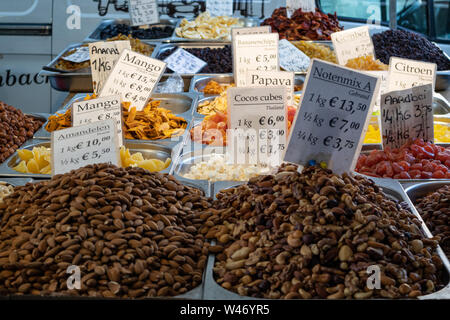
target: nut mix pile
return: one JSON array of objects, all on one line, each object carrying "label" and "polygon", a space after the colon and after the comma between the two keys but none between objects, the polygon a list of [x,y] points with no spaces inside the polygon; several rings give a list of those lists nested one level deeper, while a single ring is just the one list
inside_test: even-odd
[{"label": "nut mix pile", "polygon": [[450,61],[444,54],[442,50],[430,41],[422,36],[415,33],[404,30],[388,30],[381,33],[375,34],[372,37],[376,58],[389,65],[389,60],[391,56],[429,62],[437,64],[437,70],[450,70]]},{"label": "nut mix pile", "polygon": [[317,8],[315,12],[304,12],[300,9],[295,11],[290,18],[287,17],[286,8],[282,7],[275,10],[272,14],[272,16],[264,20],[260,25],[270,25],[272,29],[272,32],[278,32],[280,36],[280,39],[286,39],[291,41],[300,40],[331,40],[330,33],[341,31],[344,29],[339,24],[336,14],[332,15],[323,13]]},{"label": "nut mix pile", "polygon": [[[218,246],[211,247],[217,253],[214,271],[217,282],[224,288],[245,296],[265,298],[329,298],[386,298],[415,297],[433,292],[441,288],[440,274],[444,266],[436,252],[437,240],[425,238],[420,229],[421,223],[414,215],[386,197],[373,182],[361,177],[340,176],[318,167],[306,167],[300,175],[295,165],[283,165],[277,174],[252,178],[248,184],[221,191],[214,203],[215,213],[208,219],[216,225],[207,233],[206,238],[216,239],[223,249]],[[367,267],[377,265],[381,271],[381,289],[371,290],[367,287]]]},{"label": "nut mix pile", "polygon": [[11,155],[28,139],[32,138],[35,132],[43,125],[43,121],[23,114],[22,111],[15,108],[0,101],[0,163],[4,162]]},{"label": "nut mix pile", "polygon": [[[149,172],[140,168],[118,168],[111,165],[102,164],[87,166],[63,175],[56,175],[50,180],[15,188],[14,193],[4,199],[4,203],[0,205],[0,295],[15,294],[26,294],[43,295],[56,294],[107,297],[137,298],[159,296],[174,296],[184,293],[200,285],[208,251],[208,245],[199,231],[208,215],[206,211],[210,206],[210,202],[201,191],[181,184],[171,176]],[[81,290],[67,290],[67,282],[69,275],[65,272],[70,265],[79,266],[81,273]]]},{"label": "nut mix pile", "polygon": [[441,238],[439,242],[447,257],[450,259],[450,185],[446,185],[423,198],[417,199],[416,208],[424,220],[427,226],[433,235]]},{"label": "nut mix pile", "polygon": [[13,192],[13,186],[3,181],[0,181],[0,204],[3,200],[3,198],[4,198]]},{"label": "nut mix pile", "polygon": [[[223,47],[215,48],[211,47],[197,48],[183,48],[188,52],[199,58],[208,64],[200,70],[199,73],[231,73],[233,72],[231,45],[226,45]],[[165,59],[179,48],[175,47],[160,54],[157,59],[161,60]],[[168,68],[166,70],[167,73],[172,73],[173,71]]]}]

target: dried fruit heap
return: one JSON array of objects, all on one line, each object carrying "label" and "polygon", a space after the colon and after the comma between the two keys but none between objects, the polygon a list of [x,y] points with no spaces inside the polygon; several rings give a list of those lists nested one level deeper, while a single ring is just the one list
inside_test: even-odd
[{"label": "dried fruit heap", "polygon": [[21,110],[16,109],[9,105],[0,101],[0,163],[4,162],[11,155],[28,139],[32,138],[35,132],[43,125],[43,121],[27,115],[24,115]]},{"label": "dried fruit heap", "polygon": [[376,58],[389,65],[389,60],[391,56],[429,62],[437,64],[437,70],[450,70],[450,60],[446,57],[441,49],[429,40],[418,34],[404,30],[389,30],[373,35],[372,39],[374,46]]},{"label": "dried fruit heap", "polygon": [[[63,175],[57,175],[50,180],[15,188],[14,193],[4,199],[4,203],[0,205],[0,295],[15,294],[44,295],[58,293],[65,295],[135,298],[154,296],[173,296],[187,292],[201,283],[202,273],[207,259],[208,245],[199,233],[207,216],[204,212],[210,205],[209,199],[204,197],[201,191],[181,184],[171,176],[155,173],[139,168],[121,168],[102,164],[82,168]],[[79,266],[81,273],[81,290],[67,290],[67,268],[71,265]]]},{"label": "dried fruit heap", "polygon": [[260,25],[270,25],[272,29],[272,32],[278,32],[280,36],[280,39],[295,40],[331,40],[330,34],[344,29],[340,26],[336,15],[326,14],[322,12],[318,9],[314,12],[304,12],[300,9],[296,10],[293,14],[290,19],[287,16],[285,7],[284,6],[273,11],[272,16],[264,20]]},{"label": "dried fruit heap", "polygon": [[440,239],[439,243],[448,258],[450,258],[450,185],[446,185],[425,197],[418,199],[416,205],[418,211],[426,223],[427,226],[434,236],[438,236]]},{"label": "dried fruit heap", "polygon": [[[261,176],[251,179],[248,184],[221,191],[213,205],[216,211],[210,219],[215,225],[205,237],[217,240],[224,250],[216,256],[214,271],[216,281],[223,287],[245,296],[272,298],[326,298],[330,299],[345,298],[386,298],[415,297],[433,292],[441,288],[440,274],[443,269],[442,261],[436,253],[437,241],[425,238],[420,229],[421,223],[414,215],[386,197],[373,182],[360,176],[353,178],[345,174],[341,176],[333,174],[329,170],[312,167],[305,168],[300,175],[295,165],[284,165],[276,175]],[[381,272],[381,289],[371,290],[367,287],[367,267],[377,265]],[[215,252],[220,251],[220,247],[214,247]]]}]

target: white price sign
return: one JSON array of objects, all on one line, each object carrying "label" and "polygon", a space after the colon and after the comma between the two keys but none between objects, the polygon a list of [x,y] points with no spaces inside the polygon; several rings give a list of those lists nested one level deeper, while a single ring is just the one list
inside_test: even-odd
[{"label": "white price sign", "polygon": [[112,71],[104,85],[101,91],[100,97],[115,95],[120,95],[122,101],[129,101],[132,107],[136,107],[137,111],[141,111],[145,106],[156,85],[159,81],[166,67],[165,63],[159,60],[148,57],[130,50],[125,49],[120,56]]},{"label": "white price sign", "polygon": [[390,91],[407,89],[416,86],[428,84],[432,84],[433,92],[435,83],[437,66],[435,63],[431,63],[399,58],[395,57],[391,57],[389,63],[388,91]]},{"label": "white price sign", "polygon": [[131,22],[131,25],[134,26],[146,25],[159,23],[160,20],[159,15],[157,0],[129,0],[129,10]]},{"label": "white price sign", "polygon": [[379,93],[376,98],[375,104],[376,108],[379,108],[380,104],[381,95],[387,92],[388,92],[388,71],[366,71],[366,73],[370,75],[377,76],[380,80],[380,88]]},{"label": "white price sign", "polygon": [[114,119],[106,120],[60,130],[51,133],[51,159],[52,175],[61,174],[92,164],[99,163],[110,163],[119,166],[119,158],[118,147],[116,139],[116,123]]},{"label": "white price sign", "polygon": [[116,96],[111,96],[88,100],[84,100],[79,102],[74,102],[72,106],[72,123],[73,127],[110,119],[115,119],[117,126],[117,139],[119,147],[123,145],[122,122],[122,108],[120,98],[117,94]]},{"label": "white price sign", "polygon": [[310,58],[286,39],[279,40],[279,53],[280,67],[287,71],[298,72],[307,70],[310,62]]},{"label": "white price sign", "polygon": [[374,47],[370,35],[368,26],[364,26],[337,32],[331,33],[331,38],[333,43],[335,54],[336,52],[337,59],[340,65],[345,65],[349,59],[357,58],[366,55],[371,55],[375,57],[374,51]]},{"label": "white price sign", "polygon": [[229,88],[227,92],[227,96],[229,123],[227,133],[227,139],[228,143],[227,152],[227,159],[233,163],[242,164],[267,164],[273,166],[279,165],[286,147],[287,125],[286,98],[286,91],[284,87],[249,88]]},{"label": "white price sign", "polygon": [[93,92],[98,95],[101,91],[103,85],[107,79],[119,57],[123,50],[127,49],[131,50],[130,40],[120,40],[122,41],[97,42],[93,43],[89,43],[89,51],[93,88]]},{"label": "white price sign", "polygon": [[287,15],[289,19],[297,9],[302,9],[303,12],[308,12],[315,11],[316,6],[314,0],[286,0],[286,5]]},{"label": "white price sign", "polygon": [[178,49],[165,59],[164,60],[168,68],[179,74],[195,74],[199,72],[203,68],[208,64],[204,61],[191,54],[182,48],[178,48]]},{"label": "white price sign", "polygon": [[364,73],[319,60],[313,59],[308,72],[300,105],[290,132],[288,145],[284,160],[290,162],[305,165],[311,160],[319,162],[323,161],[327,163],[328,167],[337,173],[349,172],[353,169],[359,154],[371,111],[377,94],[379,90],[379,79]]},{"label": "white price sign", "polygon": [[75,52],[67,56],[61,58],[64,60],[76,63],[79,63],[90,60],[89,59],[89,48],[87,47],[78,47]]},{"label": "white price sign", "polygon": [[390,92],[382,95],[381,100],[381,128],[383,143],[383,147],[398,148],[405,144],[408,140],[420,138],[426,141],[434,142],[434,132],[432,103],[433,93],[431,84],[414,87],[408,89]]},{"label": "white price sign", "polygon": [[267,33],[269,34],[245,35],[236,35],[233,39],[233,60],[234,74],[236,86],[246,86],[247,73],[250,71],[279,71],[278,41],[279,37],[278,33]]},{"label": "white price sign", "polygon": [[206,0],[206,11],[207,11],[213,16],[232,16],[233,14],[233,0]]},{"label": "white price sign", "polygon": [[251,71],[247,74],[247,83],[249,87],[264,87],[281,86],[285,87],[286,93],[286,100],[288,106],[294,106],[294,72],[277,71],[269,72]]},{"label": "white price sign", "polygon": [[232,28],[231,31],[232,39],[237,35],[259,34],[264,34],[271,33],[271,26],[260,26],[256,27],[244,27]]}]

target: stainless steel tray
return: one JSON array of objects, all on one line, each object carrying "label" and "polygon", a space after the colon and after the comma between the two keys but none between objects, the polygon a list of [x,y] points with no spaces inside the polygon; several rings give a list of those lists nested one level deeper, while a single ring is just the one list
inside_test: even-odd
[{"label": "stainless steel tray", "polygon": [[[174,48],[181,48],[185,49],[194,48],[222,48],[227,45],[231,45],[231,42],[213,43],[215,42],[210,43],[200,42],[180,42],[178,43],[162,43],[158,44],[153,52],[151,57],[157,59],[163,53]],[[179,74],[184,78],[192,79],[196,75],[217,75],[220,73],[198,73],[196,74]],[[174,73],[165,73],[166,77]]]},{"label": "stainless steel tray", "polygon": [[[234,83],[234,79],[233,74],[219,74],[212,76],[208,76],[196,75],[192,78],[189,90],[189,92],[193,92],[200,93],[207,97],[210,96],[217,96],[217,94],[206,94],[202,92],[204,88],[209,81],[215,81],[221,84],[230,84]],[[304,76],[299,75],[294,77],[294,85],[298,86],[303,84],[305,79]]]},{"label": "stainless steel tray", "polygon": [[[177,162],[182,147],[182,143],[175,144],[171,146],[153,143],[144,143],[130,142],[132,143],[125,142],[125,146],[129,149],[131,153],[140,152],[143,154],[144,158],[151,159],[159,159],[164,161],[168,158],[171,158],[171,164],[165,170],[159,171],[162,173],[169,173],[172,169],[173,164]],[[20,163],[20,159],[16,150],[16,152],[0,165],[0,177],[16,177],[40,179],[47,179],[51,178],[51,175],[45,174],[19,173],[12,168]],[[34,139],[23,145],[21,149],[33,150],[33,147],[43,146],[50,148],[51,144],[49,140],[42,140]]]},{"label": "stainless steel tray", "polygon": [[[93,32],[84,39],[84,42],[93,42],[105,40],[100,37],[101,32],[107,27],[111,25],[124,24],[130,25],[130,19],[109,19],[107,20],[103,20],[96,28]],[[175,34],[175,28],[179,23],[179,19],[161,19],[159,23],[150,25],[149,28],[156,27],[165,27],[169,26],[173,28],[172,34],[170,37],[149,39],[147,38],[137,38],[140,40],[147,43],[158,42],[162,41],[165,42],[171,40]]]},{"label": "stainless steel tray", "polygon": [[[196,42],[215,43],[230,42],[232,38],[224,40],[214,39],[193,39],[185,38],[177,36],[176,31],[176,27],[177,29],[180,25],[182,21],[182,20],[181,18],[177,24],[172,37],[170,40],[172,42]],[[255,18],[239,18],[239,21],[243,23],[243,27],[255,27],[260,25],[260,23],[259,19]],[[194,20],[189,20],[189,22],[190,22]]]},{"label": "stainless steel tray", "polygon": [[[215,256],[211,254],[207,264],[206,275],[206,280],[204,286],[204,300],[214,300],[218,299],[225,300],[267,300],[265,299],[248,297],[246,296],[241,296],[218,285],[214,278],[213,269],[215,261]],[[373,181],[382,188],[384,193],[390,198],[402,202],[406,202],[414,215],[421,221],[422,230],[426,237],[431,238],[432,235],[426,226],[423,220],[399,183],[393,180],[379,179],[374,178]],[[418,297],[420,299],[426,300],[437,299],[450,299],[450,282],[443,289],[431,294]],[[450,279],[450,264],[448,260],[440,247],[437,250],[447,272],[447,279]],[[222,189],[243,184],[244,183],[236,183],[233,185],[228,185],[224,184],[223,187],[219,185],[220,189],[214,190],[215,194]]]},{"label": "stainless steel tray", "polygon": [[30,182],[34,182],[32,178],[12,178],[0,177],[0,182],[6,182],[6,183],[15,187],[16,186],[22,186]]},{"label": "stainless steel tray", "polygon": [[[198,95],[193,93],[155,93],[151,96],[152,99],[161,100],[161,106],[171,111],[175,114],[184,118],[187,122],[187,127],[182,136],[178,139],[176,137],[167,139],[153,140],[136,140],[126,139],[125,142],[134,143],[159,143],[168,144],[177,143],[183,141],[188,132],[188,130],[192,121],[192,114],[195,110],[198,98]],[[81,93],[79,94],[75,94],[69,102],[61,107],[57,112],[62,113],[72,106],[74,102],[83,100],[86,97],[87,93]],[[50,139],[52,134],[45,129],[47,122],[35,133],[34,138],[37,139]]]},{"label": "stainless steel tray", "polygon": [[[54,67],[59,59],[68,51],[80,46],[84,43],[76,43],[68,46],[60,53],[49,63],[44,67],[52,69],[56,71],[40,70],[39,75],[43,77],[48,77],[50,84],[52,88],[59,91],[82,92],[93,92],[92,83],[92,76],[90,68],[85,68],[72,71],[58,71]],[[154,51],[156,48],[156,44],[147,44],[150,46],[154,47]]]}]

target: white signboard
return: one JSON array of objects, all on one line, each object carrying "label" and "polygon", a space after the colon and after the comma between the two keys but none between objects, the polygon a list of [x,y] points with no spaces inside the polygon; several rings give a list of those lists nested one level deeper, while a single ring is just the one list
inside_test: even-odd
[{"label": "white signboard", "polygon": [[105,120],[110,119],[115,119],[117,126],[117,139],[119,147],[123,145],[122,120],[122,107],[121,105],[120,96],[116,95],[117,96],[112,96],[74,102],[72,106],[72,126],[78,126]]},{"label": "white signboard", "polygon": [[105,84],[101,92],[100,97],[115,95],[120,95],[122,101],[129,101],[132,107],[136,107],[137,111],[141,111],[145,106],[149,98],[160,79],[166,67],[165,63],[159,60],[151,58],[135,52],[125,49],[120,56]]},{"label": "white signboard", "polygon": [[164,62],[167,63],[167,68],[168,68],[179,74],[195,74],[199,72],[203,68],[207,65],[207,62],[200,59],[194,55],[185,50],[181,48],[179,48],[164,60]]},{"label": "white signboard", "polygon": [[116,139],[116,123],[114,119],[106,120],[60,130],[51,133],[51,159],[52,175],[61,174],[92,164],[101,163],[110,163],[118,166],[120,164],[119,159],[118,147]]},{"label": "white signboard", "polygon": [[278,33],[267,33],[269,34],[245,35],[236,35],[233,39],[233,58],[234,74],[236,86],[246,86],[247,73],[250,71],[279,71],[278,41],[279,37]]},{"label": "white signboard", "polygon": [[374,47],[370,35],[368,26],[363,26],[361,27],[353,28],[346,30],[332,33],[331,37],[339,65],[345,65],[349,59],[357,58],[366,55],[371,55],[375,57],[374,51]]},{"label": "white signboard", "polygon": [[232,16],[233,14],[233,0],[206,0],[206,11],[207,11],[213,16]]},{"label": "white signboard", "polygon": [[433,112],[432,105],[433,92],[431,83],[426,85],[413,87],[408,89],[390,92],[381,96],[381,128],[383,143],[383,147],[399,148],[411,139],[415,139],[419,138],[424,140],[434,142]]},{"label": "white signboard", "polygon": [[159,23],[160,20],[159,15],[157,0],[129,0],[129,10],[131,22],[131,26],[137,26],[153,24]]},{"label": "white signboard", "polygon": [[436,76],[437,64],[420,61],[391,57],[389,63],[388,90],[390,91],[407,89],[413,87],[431,83],[434,91],[434,88]]},{"label": "white signboard", "polygon": [[328,167],[338,174],[351,171],[354,167],[359,154],[371,111],[379,88],[379,79],[357,71],[320,60],[313,59],[308,72],[300,105],[290,132],[288,145],[284,160],[306,166],[312,159],[318,163],[323,161],[327,163]]},{"label": "white signboard", "polygon": [[120,41],[108,41],[110,42],[103,41],[99,42],[89,43],[89,51],[93,88],[93,92],[98,95],[101,91],[103,85],[107,79],[119,57],[123,50],[127,49],[131,50],[130,40],[122,40]]},{"label": "white signboard", "polygon": [[286,100],[288,106],[294,106],[294,72],[276,71],[270,72],[254,71],[250,71],[247,75],[247,83],[249,87],[264,87],[281,86],[285,87],[286,91]]},{"label": "white signboard", "polygon": [[287,15],[289,19],[297,9],[302,9],[303,12],[308,12],[315,11],[316,6],[315,5],[315,1],[313,0],[286,0],[286,3]]},{"label": "white signboard", "polygon": [[243,88],[229,88],[227,92],[228,113],[229,123],[227,133],[227,160],[238,164],[267,164],[273,166],[280,165],[286,146],[287,126],[286,95],[286,89],[283,87]]},{"label": "white signboard", "polygon": [[89,48],[87,47],[78,47],[75,52],[67,56],[61,58],[64,60],[76,63],[79,63],[90,60],[89,59]]}]

